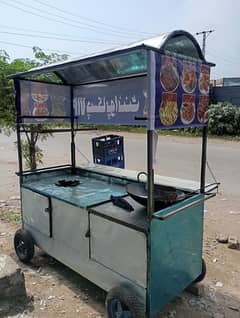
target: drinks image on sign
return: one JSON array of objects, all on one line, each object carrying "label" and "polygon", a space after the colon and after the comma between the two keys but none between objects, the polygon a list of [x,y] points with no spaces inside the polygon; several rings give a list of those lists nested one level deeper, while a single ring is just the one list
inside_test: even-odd
[{"label": "drinks image on sign", "polygon": [[162,86],[165,91],[170,91],[172,92],[176,90],[179,84],[179,77],[177,69],[177,63],[175,58],[170,57],[166,56],[162,56],[161,61],[160,77],[160,81]]},{"label": "drinks image on sign", "polygon": [[[52,103],[52,110],[51,115],[54,116],[66,116],[64,106],[65,98],[64,96],[56,95],[51,97]],[[64,119],[58,118],[57,120],[57,118],[54,120],[60,121],[64,121]]]},{"label": "drinks image on sign", "polygon": [[180,112],[181,116],[181,120],[183,124],[188,124],[192,123],[195,117],[195,96],[193,95],[183,94],[182,99],[182,103]]},{"label": "drinks image on sign", "polygon": [[[34,104],[33,113],[32,111],[33,116],[48,116],[49,114],[48,107],[47,109],[47,104],[43,103],[41,103],[35,102]],[[40,118],[37,119],[40,120]]]},{"label": "drinks image on sign", "polygon": [[182,87],[186,93],[193,93],[195,89],[197,84],[196,67],[194,63],[187,62],[183,62],[183,67],[181,79]]},{"label": "drinks image on sign", "polygon": [[48,97],[48,92],[45,84],[41,83],[34,83],[34,81],[31,85],[31,95],[33,100],[37,102],[46,102],[49,96]]},{"label": "drinks image on sign", "polygon": [[178,117],[177,97],[177,94],[173,93],[162,93],[162,101],[160,107],[160,118],[162,125],[167,126],[169,126],[174,125]]},{"label": "drinks image on sign", "polygon": [[[31,97],[33,101],[33,106],[32,115],[35,116],[47,116],[49,115],[48,104],[47,106],[48,96],[48,92],[46,87],[45,84],[39,83],[32,83],[31,90]],[[42,118],[36,118],[37,121],[43,121],[46,119]]]}]

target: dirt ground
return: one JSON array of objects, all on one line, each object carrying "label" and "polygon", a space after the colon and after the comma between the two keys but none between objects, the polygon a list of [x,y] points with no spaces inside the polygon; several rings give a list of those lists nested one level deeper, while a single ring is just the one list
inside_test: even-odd
[{"label": "dirt ground", "polygon": [[[20,266],[24,273],[29,300],[25,303],[17,303],[13,301],[7,304],[0,304],[0,317],[54,317],[78,317],[85,318],[89,317],[96,318],[105,316],[104,302],[106,294],[101,289],[39,250],[36,251],[36,255],[29,266],[24,265],[18,261],[15,255],[12,242],[15,230],[20,227],[19,218],[20,203],[16,195],[16,190],[10,194],[0,202],[0,253],[5,253],[11,256]],[[203,283],[204,289],[203,295],[198,297],[186,292],[182,293],[177,299],[170,304],[159,314],[158,318],[232,318],[240,318],[240,250],[229,249],[227,245],[218,243],[215,236],[219,233],[235,236],[240,239],[240,200],[239,195],[224,192],[220,192],[216,197],[206,202],[205,211],[204,254],[207,265],[207,275]],[[16,179],[9,179],[13,189],[17,188]]]},{"label": "dirt ground", "polygon": [[[19,201],[14,198],[0,208],[0,251],[13,257],[24,271],[27,290],[30,300],[24,304],[11,303],[0,306],[0,317],[67,317],[95,318],[104,317],[105,313],[104,307],[105,293],[96,286],[39,250],[38,250],[30,266],[24,265],[18,261],[13,250],[12,241],[15,230],[20,227],[18,223]],[[220,193],[216,198],[208,201],[205,211],[205,231],[204,254],[208,269],[207,276],[204,282],[204,293],[200,298],[185,292],[181,295],[160,314],[157,318],[186,318],[190,317],[203,318],[207,317],[224,318],[240,318],[240,250],[230,250],[225,244],[217,243],[215,239],[217,233],[237,236],[239,234],[240,218],[239,201],[225,196]]]}]

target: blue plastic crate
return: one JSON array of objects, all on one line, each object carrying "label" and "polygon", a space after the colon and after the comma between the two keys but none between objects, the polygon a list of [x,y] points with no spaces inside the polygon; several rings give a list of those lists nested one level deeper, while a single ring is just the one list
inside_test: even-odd
[{"label": "blue plastic crate", "polygon": [[123,168],[125,167],[124,160],[124,143],[123,138],[122,136],[114,135],[107,135],[98,137],[92,139],[93,161],[94,163]]}]

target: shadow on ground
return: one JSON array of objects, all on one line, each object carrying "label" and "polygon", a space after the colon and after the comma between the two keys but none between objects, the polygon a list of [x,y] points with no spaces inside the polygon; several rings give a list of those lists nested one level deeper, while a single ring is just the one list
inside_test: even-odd
[{"label": "shadow on ground", "polygon": [[[185,292],[180,295],[163,310],[156,318],[236,318],[240,318],[240,300],[224,293],[216,289],[216,287],[205,284],[203,296],[198,297]],[[86,303],[96,311],[100,315],[97,317],[103,317],[105,312],[104,305],[106,294],[104,291],[83,277],[41,251],[38,251],[32,263],[27,266],[20,264],[24,271],[28,269],[40,273],[37,275],[49,275],[53,277],[57,284],[64,285],[68,287],[76,295],[79,300]],[[34,309],[31,300],[27,302],[19,304],[13,304],[9,307],[5,306],[5,313],[8,312],[8,316],[20,313],[27,311],[31,313]],[[7,316],[2,316],[0,311],[0,318]]]}]

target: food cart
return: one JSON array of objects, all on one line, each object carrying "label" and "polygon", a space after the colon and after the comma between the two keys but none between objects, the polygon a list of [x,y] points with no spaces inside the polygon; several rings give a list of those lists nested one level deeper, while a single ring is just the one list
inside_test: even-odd
[{"label": "food cart", "polygon": [[[205,181],[209,83],[211,63],[206,62],[199,45],[192,35],[184,31],[176,31],[119,49],[36,68],[13,76],[16,92],[17,127],[20,185],[22,209],[22,228],[15,233],[14,244],[17,255],[22,262],[29,262],[34,254],[34,244],[50,255],[99,286],[107,292],[106,305],[108,317],[131,317],[135,318],[155,317],[160,310],[193,282],[200,281],[205,276],[205,264],[202,259],[204,208],[204,201],[215,195],[216,184],[206,186]],[[93,164],[76,166],[75,149],[75,134],[91,124],[142,125],[147,127],[147,168],[145,173],[136,171]],[[160,176],[154,174],[154,158],[156,129],[174,129],[187,127],[202,127],[203,134],[202,139],[201,178],[199,182]],[[33,171],[24,171],[22,161],[21,134],[30,132],[30,124],[56,124],[51,132],[69,131],[71,138],[70,148],[72,162],[68,165],[44,168]],[[71,124],[69,129],[57,127],[64,122]],[[51,83],[46,80],[51,73]],[[35,80],[41,75],[42,80]]]}]

